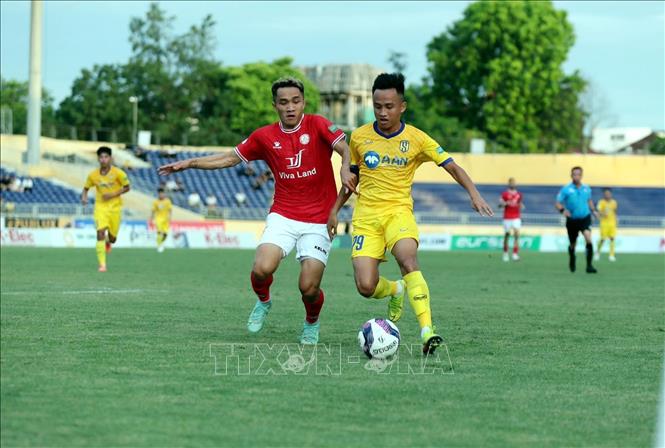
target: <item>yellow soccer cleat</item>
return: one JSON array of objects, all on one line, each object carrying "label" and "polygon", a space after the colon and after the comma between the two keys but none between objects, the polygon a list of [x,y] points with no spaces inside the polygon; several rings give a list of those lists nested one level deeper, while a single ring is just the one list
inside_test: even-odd
[{"label": "yellow soccer cleat", "polygon": [[401,317],[403,312],[404,298],[406,294],[406,285],[405,280],[401,279],[397,281],[398,285],[396,294],[390,298],[388,306],[388,317],[390,321],[395,322],[399,321]]}]

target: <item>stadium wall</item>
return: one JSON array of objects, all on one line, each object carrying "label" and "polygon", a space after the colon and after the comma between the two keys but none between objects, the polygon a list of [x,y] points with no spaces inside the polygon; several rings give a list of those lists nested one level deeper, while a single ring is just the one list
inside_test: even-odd
[{"label": "stadium wall", "polygon": [[[257,245],[264,227],[263,222],[249,221],[174,221],[166,245],[172,248],[202,248],[211,249],[238,248],[253,249]],[[447,251],[484,251],[497,252],[501,250],[503,237],[501,228],[488,228],[484,226],[443,226],[423,225],[420,229],[420,250]],[[70,228],[9,228],[4,225],[5,219],[0,219],[1,246],[46,247],[77,247],[94,248],[96,240],[95,228],[92,219],[75,220]],[[618,253],[665,253],[665,230],[625,229],[617,236],[616,247]],[[522,250],[540,252],[564,252],[568,244],[564,229],[530,227],[525,229],[520,241]],[[150,222],[143,220],[126,220],[119,231],[117,248],[154,248],[156,244],[156,230]],[[351,248],[350,235],[340,235],[333,241],[333,248]],[[578,250],[583,251],[583,239],[579,239]],[[594,241],[599,237],[594,231]]]},{"label": "stadium wall", "polygon": [[[618,155],[614,156],[591,154],[474,154],[462,153],[452,155],[456,162],[466,170],[477,184],[506,184],[509,177],[514,177],[519,185],[562,186],[570,181],[570,171],[573,166],[580,166],[584,168],[584,182],[594,186],[635,187],[646,187],[665,188],[665,156],[655,155]],[[455,183],[453,179],[439,167],[431,163],[425,163],[416,171],[414,182]],[[340,159],[337,155],[334,159],[335,172],[339,171]]]}]

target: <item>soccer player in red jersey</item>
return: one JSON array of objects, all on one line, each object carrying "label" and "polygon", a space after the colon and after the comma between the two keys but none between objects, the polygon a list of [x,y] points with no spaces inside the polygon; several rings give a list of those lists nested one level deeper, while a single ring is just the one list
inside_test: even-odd
[{"label": "soccer player in red jersey", "polygon": [[503,220],[504,232],[503,255],[503,261],[507,262],[510,260],[509,253],[509,239],[512,230],[514,237],[514,243],[512,257],[514,261],[519,261],[519,234],[521,227],[521,211],[524,207],[522,194],[516,188],[516,183],[514,178],[510,178],[508,184],[508,189],[502,193],[500,200],[499,207],[504,209]]},{"label": "soccer player in red jersey", "polygon": [[330,211],[336,200],[337,194],[331,159],[333,149],[342,156],[341,178],[343,185],[350,191],[356,191],[357,176],[350,172],[350,152],[343,132],[322,116],[304,114],[305,101],[302,81],[291,78],[277,80],[272,86],[273,105],[279,116],[279,122],[259,128],[232,150],[224,153],[178,161],[159,168],[159,173],[165,175],[187,169],[223,169],[254,160],[265,160],[275,177],[274,201],[267,218],[265,230],[257,248],[251,275],[251,285],[258,298],[247,324],[248,330],[254,334],[261,330],[272,304],[269,289],[281,260],[296,247],[296,257],[301,266],[299,286],[306,312],[306,316],[300,341],[304,344],[317,344],[319,337],[319,314],[325,299],[320,285],[331,247],[331,242],[326,225]]}]

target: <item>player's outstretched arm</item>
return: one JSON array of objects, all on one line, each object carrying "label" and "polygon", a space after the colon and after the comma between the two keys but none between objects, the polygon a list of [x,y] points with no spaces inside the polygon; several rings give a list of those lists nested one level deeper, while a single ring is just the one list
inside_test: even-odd
[{"label": "player's outstretched arm", "polygon": [[494,216],[494,213],[492,209],[482,197],[471,179],[462,167],[458,166],[453,160],[444,166],[444,168],[455,180],[459,184],[467,191],[471,200],[471,205],[473,209],[483,216]]},{"label": "player's outstretched arm", "polygon": [[223,153],[215,154],[208,156],[194,158],[183,160],[162,166],[158,168],[158,173],[163,176],[188,169],[204,169],[208,170],[221,169],[235,166],[241,162],[241,160],[235,151],[228,151]]}]

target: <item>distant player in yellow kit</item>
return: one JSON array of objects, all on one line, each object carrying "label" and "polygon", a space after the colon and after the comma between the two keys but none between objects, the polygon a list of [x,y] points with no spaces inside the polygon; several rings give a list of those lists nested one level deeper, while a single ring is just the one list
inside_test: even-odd
[{"label": "distant player in yellow kit", "polygon": [[106,254],[111,251],[111,245],[116,242],[121,220],[122,206],[121,195],[127,193],[130,189],[128,177],[124,171],[112,165],[112,149],[102,146],[97,151],[100,168],[92,171],[88,176],[81,195],[81,203],[86,206],[88,202],[88,190],[94,187],[96,191],[94,217],[97,233],[96,253],[99,265],[99,272],[106,272]]},{"label": "distant player in yellow kit", "polygon": [[153,221],[157,231],[157,249],[160,253],[164,251],[164,242],[168,234],[170,227],[172,204],[171,200],[167,197],[163,188],[158,188],[158,199],[153,202],[151,220]]},{"label": "distant player in yellow kit", "polygon": [[[432,324],[429,288],[421,272],[417,258],[417,252],[419,235],[413,211],[411,192],[415,171],[422,163],[433,162],[440,166],[467,190],[472,208],[483,216],[493,216],[491,208],[482,197],[467,174],[438,143],[422,131],[400,120],[407,107],[404,97],[404,77],[400,74],[384,74],[376,77],[372,90],[375,122],[360,127],[353,131],[350,142],[352,171],[359,175],[359,196],[353,216],[352,258],[357,289],[363,297],[378,299],[390,298],[388,310],[389,319],[395,322],[402,316],[404,296],[408,297],[421,329],[420,334],[425,355],[431,354],[443,341]],[[379,264],[384,258],[386,250],[393,254],[401,270],[402,279],[391,281],[379,275]],[[337,214],[352,192],[343,188],[330,214],[328,229],[331,238],[336,234]]]},{"label": "distant player in yellow kit", "polygon": [[612,196],[612,192],[610,188],[605,188],[603,192],[603,198],[598,201],[597,208],[600,215],[600,234],[601,234],[595,258],[599,261],[601,249],[606,239],[610,239],[610,248],[609,261],[613,262],[616,261],[615,254],[615,242],[617,226],[617,215],[616,215],[618,206],[617,202]]}]

